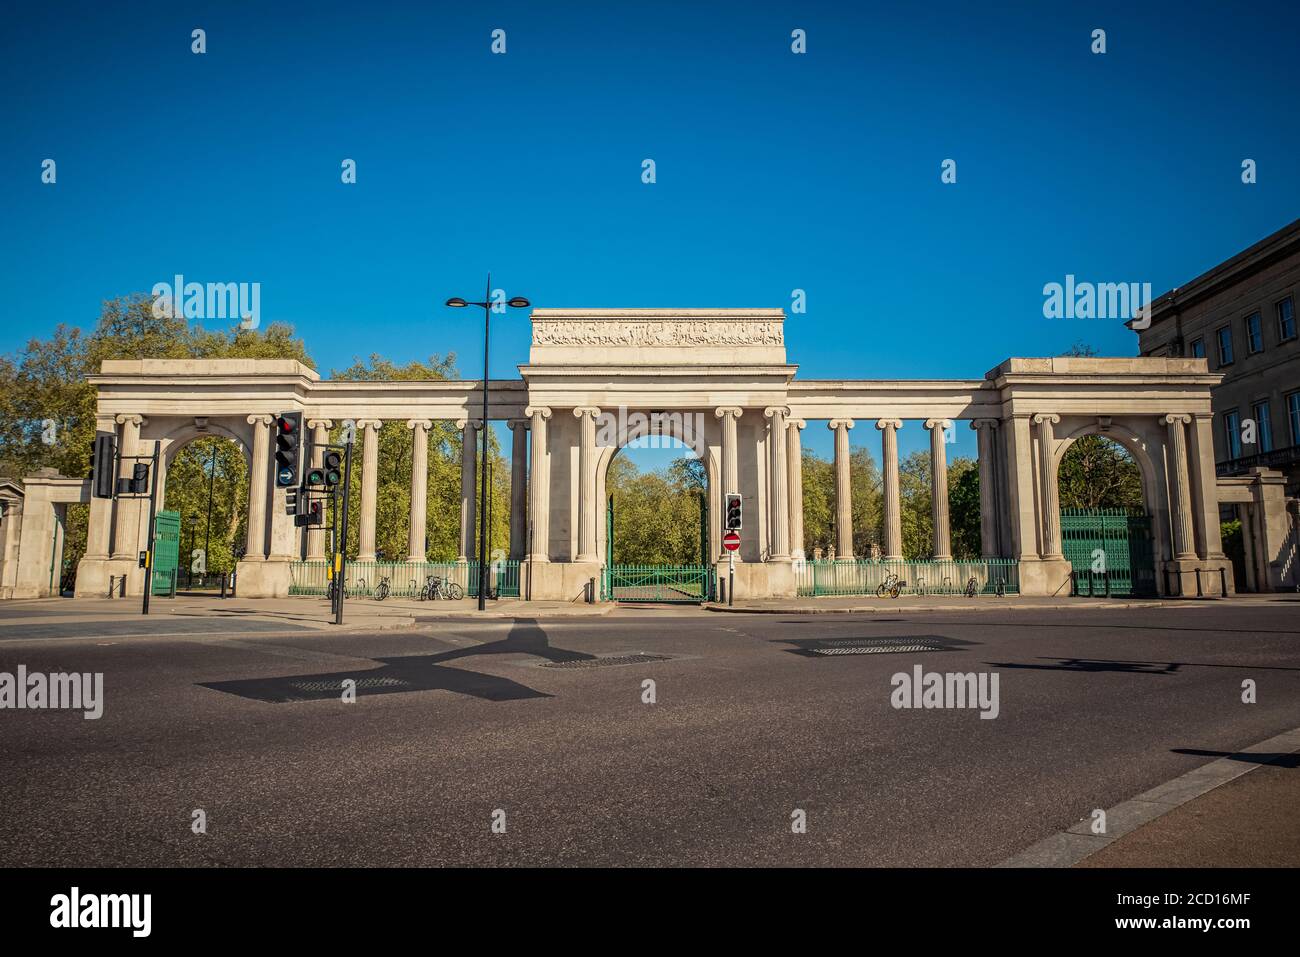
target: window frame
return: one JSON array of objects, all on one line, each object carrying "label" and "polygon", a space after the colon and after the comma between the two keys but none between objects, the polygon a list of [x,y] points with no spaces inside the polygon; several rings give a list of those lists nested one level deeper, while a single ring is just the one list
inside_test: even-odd
[{"label": "window frame", "polygon": [[[1235,352],[1231,324],[1226,324],[1215,329],[1216,343],[1216,355],[1218,362],[1216,369],[1232,365],[1235,361]],[[1225,332],[1228,358],[1224,359],[1225,346],[1224,337]]]},{"label": "window frame", "polygon": [[1242,452],[1240,430],[1240,417],[1238,408],[1223,411],[1223,432],[1226,448],[1226,456],[1228,460],[1235,460],[1242,457]]},{"label": "window frame", "polygon": [[[1251,416],[1256,425],[1256,450],[1259,454],[1274,451],[1271,429],[1271,404],[1268,397],[1263,397],[1251,403]],[[1261,417],[1259,413],[1261,409],[1264,413]]]},{"label": "window frame", "polygon": [[[1295,314],[1294,299],[1292,295],[1287,295],[1275,302],[1275,316],[1277,333],[1279,342],[1288,342],[1297,338],[1297,332]],[[1284,333],[1282,317],[1282,307],[1284,303],[1290,304],[1290,318],[1291,332],[1289,336]]]},{"label": "window frame", "polygon": [[[1248,355],[1254,355],[1262,353],[1265,348],[1262,329],[1262,311],[1257,309],[1246,315],[1244,320]],[[1252,320],[1255,320],[1254,327],[1254,333],[1257,333],[1258,343],[1258,348],[1255,347],[1255,336],[1252,331]]]}]

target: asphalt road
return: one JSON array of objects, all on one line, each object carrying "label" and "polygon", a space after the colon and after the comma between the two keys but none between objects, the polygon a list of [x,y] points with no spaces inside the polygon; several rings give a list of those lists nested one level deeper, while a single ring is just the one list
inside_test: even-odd
[{"label": "asphalt road", "polygon": [[[60,638],[55,625],[0,626],[0,670],[104,672],[104,717],[86,721],[79,712],[0,710],[0,865],[992,865],[1060,829],[1193,768],[1300,724],[1300,604],[1245,608],[1219,603],[1141,610],[971,612],[888,617],[748,615],[624,609],[607,618],[515,623],[456,621],[408,632],[263,634],[224,623],[181,636],[127,637],[83,624]],[[999,717],[983,721],[974,710],[900,710],[890,706],[891,676],[920,664],[926,671],[999,673]],[[838,653],[886,637],[915,639],[891,653]],[[666,658],[593,666],[602,657],[640,653]],[[344,678],[358,680],[357,703],[340,701]],[[1241,683],[1254,679],[1259,702],[1242,704]],[[790,831],[795,808],[807,812],[807,833]],[[191,832],[193,810],[206,812],[207,834]],[[644,679],[656,682],[656,704],[642,703]],[[505,834],[491,832],[496,809],[505,811]]]}]

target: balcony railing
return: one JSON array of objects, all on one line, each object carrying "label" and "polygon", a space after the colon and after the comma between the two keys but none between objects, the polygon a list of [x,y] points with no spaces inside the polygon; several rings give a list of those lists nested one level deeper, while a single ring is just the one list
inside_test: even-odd
[{"label": "balcony railing", "polygon": [[1242,474],[1254,468],[1278,468],[1300,463],[1300,445],[1293,445],[1288,447],[1241,457],[1216,463],[1216,475],[1221,477]]}]

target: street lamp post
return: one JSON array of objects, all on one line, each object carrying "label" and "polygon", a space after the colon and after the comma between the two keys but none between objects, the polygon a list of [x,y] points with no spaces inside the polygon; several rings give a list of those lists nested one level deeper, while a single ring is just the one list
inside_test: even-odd
[{"label": "street lamp post", "polygon": [[[488,489],[487,462],[489,444],[487,435],[488,419],[490,315],[493,304],[491,278],[489,273],[484,302],[469,302],[458,297],[447,299],[445,306],[459,308],[470,306],[482,307],[485,313],[484,346],[483,398],[482,409],[483,452],[480,464],[480,490],[478,511],[480,527],[478,558],[479,565],[478,610],[485,610],[486,604],[487,565],[486,560],[488,535],[487,496]],[[529,308],[530,301],[521,297],[512,297],[505,304],[515,308]]]}]

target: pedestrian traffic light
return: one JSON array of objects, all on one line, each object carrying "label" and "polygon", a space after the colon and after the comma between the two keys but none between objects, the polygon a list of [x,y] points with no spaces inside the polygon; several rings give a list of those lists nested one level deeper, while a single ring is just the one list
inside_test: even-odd
[{"label": "pedestrian traffic light", "polygon": [[323,474],[322,483],[329,487],[339,485],[342,480],[341,468],[342,464],[342,456],[339,452],[331,450],[324,455],[322,468]]},{"label": "pedestrian traffic light", "polygon": [[116,480],[116,436],[111,433],[99,433],[94,440],[92,456],[92,489],[94,497],[111,499],[114,495]]},{"label": "pedestrian traffic light", "polygon": [[286,515],[296,516],[298,512],[298,489],[287,489],[286,496],[286,500],[285,509]]},{"label": "pedestrian traffic light", "polygon": [[137,462],[133,465],[131,477],[122,479],[118,482],[118,494],[143,494],[148,492],[149,466],[142,462]]},{"label": "pedestrian traffic light", "polygon": [[275,421],[275,487],[289,487],[298,485],[300,453],[301,449],[299,439],[302,421],[302,412],[288,412],[277,415]]},{"label": "pedestrian traffic light", "polygon": [[739,531],[742,527],[742,496],[737,493],[727,493],[725,497],[725,529],[729,531]]}]

